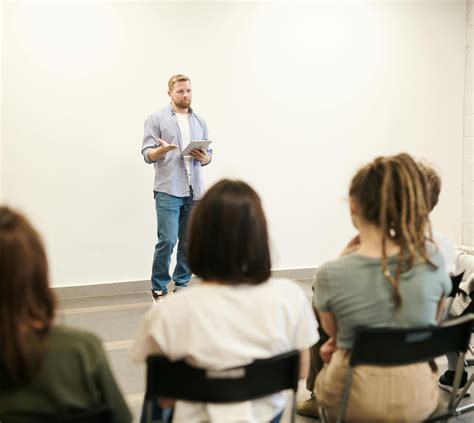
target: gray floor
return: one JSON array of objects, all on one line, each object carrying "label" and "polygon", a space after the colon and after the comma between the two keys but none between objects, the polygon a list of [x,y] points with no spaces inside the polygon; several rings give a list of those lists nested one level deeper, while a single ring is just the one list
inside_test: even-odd
[{"label": "gray floor", "polygon": [[[147,292],[136,294],[127,294],[68,299],[60,302],[59,320],[65,323],[93,331],[101,337],[115,373],[116,377],[134,416],[134,422],[138,422],[139,415],[143,398],[144,386],[144,366],[132,364],[128,358],[128,350],[139,322],[151,304],[151,298]],[[450,420],[457,423],[466,422],[474,422],[474,412]],[[309,398],[309,393],[301,382],[297,400]],[[301,285],[311,297],[310,281],[300,281]],[[298,416],[296,420],[299,423],[310,423],[318,420]],[[440,359],[438,363],[441,372],[446,369],[446,360]],[[283,418],[285,423],[290,421],[287,409]],[[442,400],[447,401],[448,395],[442,391]],[[463,403],[468,403],[472,400],[468,397]]]}]

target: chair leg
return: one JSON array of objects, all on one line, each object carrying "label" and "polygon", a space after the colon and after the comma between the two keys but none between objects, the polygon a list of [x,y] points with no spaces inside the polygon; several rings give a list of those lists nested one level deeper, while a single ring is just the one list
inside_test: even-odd
[{"label": "chair leg", "polygon": [[329,419],[327,415],[326,410],[321,406],[319,406],[318,409],[319,415],[321,422],[322,423],[329,423]]},{"label": "chair leg", "polygon": [[153,408],[152,401],[149,399],[147,399],[146,402],[146,411],[145,409],[146,415],[146,422],[148,423],[152,423],[153,415]]},{"label": "chair leg", "polygon": [[297,391],[295,390],[293,391],[292,400],[292,408],[291,419],[291,423],[295,423],[296,415],[296,403]]},{"label": "chair leg", "polygon": [[448,408],[449,412],[453,413],[453,415],[455,411],[456,397],[457,397],[456,393],[460,385],[462,373],[464,368],[464,361],[465,355],[464,353],[460,353],[458,359],[455,375],[453,383],[453,390],[449,403]]},{"label": "chair leg", "polygon": [[458,416],[474,410],[474,403],[472,404],[470,404],[457,408],[455,413],[457,417]]},{"label": "chair leg", "polygon": [[454,404],[454,409],[457,413],[458,407],[460,403],[464,397],[466,393],[470,387],[474,380],[474,374],[472,375],[471,375],[464,387],[462,391],[458,396]]}]

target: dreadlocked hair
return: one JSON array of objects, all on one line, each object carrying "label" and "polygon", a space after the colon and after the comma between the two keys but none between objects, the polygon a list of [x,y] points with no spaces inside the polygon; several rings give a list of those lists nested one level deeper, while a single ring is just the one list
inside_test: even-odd
[{"label": "dreadlocked hair", "polygon": [[[429,258],[426,245],[427,240],[432,241],[432,235],[429,217],[430,206],[425,175],[412,157],[405,153],[394,156],[379,157],[358,171],[352,180],[349,195],[356,200],[360,207],[362,216],[366,221],[379,227],[382,232],[382,272],[393,288],[393,299],[396,311],[400,310],[402,302],[399,285],[401,274],[412,269],[416,262],[424,262],[436,268],[435,264]],[[400,251],[397,256],[395,275],[389,270],[386,252],[387,240],[390,240],[400,247]]]}]

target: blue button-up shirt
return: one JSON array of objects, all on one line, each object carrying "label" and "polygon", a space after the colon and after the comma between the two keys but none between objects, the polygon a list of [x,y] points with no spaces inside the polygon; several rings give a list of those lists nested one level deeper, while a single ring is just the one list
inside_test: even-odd
[{"label": "blue button-up shirt", "polygon": [[[144,125],[144,137],[142,147],[142,152],[145,162],[154,164],[155,172],[154,191],[166,193],[178,197],[186,197],[190,195],[189,185],[191,185],[195,199],[199,199],[204,194],[204,184],[200,160],[191,159],[190,182],[187,176],[185,162],[181,152],[184,148],[175,112],[170,104],[164,109],[154,113],[147,119]],[[189,107],[189,119],[191,140],[208,140],[208,130],[207,125],[203,118],[199,116]],[[149,158],[149,149],[159,147],[158,137],[171,144],[177,145],[178,148],[169,152],[163,157],[154,162]],[[212,156],[212,149],[208,149],[208,154]]]}]

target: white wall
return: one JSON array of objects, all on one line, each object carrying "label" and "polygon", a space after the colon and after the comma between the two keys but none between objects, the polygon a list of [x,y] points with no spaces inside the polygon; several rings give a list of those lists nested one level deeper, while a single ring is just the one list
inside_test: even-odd
[{"label": "white wall", "polygon": [[223,177],[241,178],[251,183],[262,195],[270,223],[275,269],[314,267],[335,256],[353,232],[347,212],[346,196],[349,179],[358,167],[377,155],[407,151],[436,163],[443,174],[445,188],[434,218],[436,228],[460,243],[462,222],[461,203],[465,29],[466,15],[464,0],[445,2],[264,3],[124,3],[48,4],[6,3],[4,10],[4,169],[5,201],[26,211],[47,239],[54,286],[148,279],[155,237],[155,221],[152,195],[153,169],[142,161],[140,150],[144,119],[152,112],[167,105],[166,82],[173,73],[183,72],[192,78],[195,110],[207,119],[216,156],[205,172],[208,185]]},{"label": "white wall", "polygon": [[474,63],[473,51],[474,31],[473,33],[474,10],[474,5],[472,0],[467,0],[466,33],[465,66],[465,92],[464,97],[465,101],[464,112],[464,129],[463,152],[463,244],[466,245],[474,246],[474,131],[473,98],[473,82],[474,78],[473,69],[473,61]]}]

